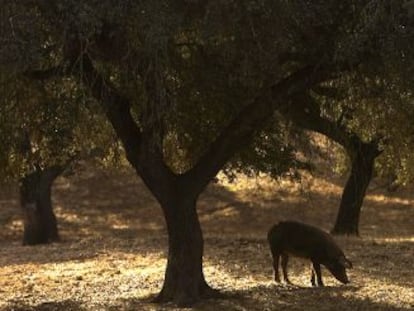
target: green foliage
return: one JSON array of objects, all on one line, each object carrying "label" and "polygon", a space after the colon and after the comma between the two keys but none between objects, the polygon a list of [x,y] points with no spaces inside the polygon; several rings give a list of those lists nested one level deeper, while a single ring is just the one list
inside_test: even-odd
[{"label": "green foliage", "polygon": [[[2,161],[0,167],[2,171],[2,179],[17,178],[32,170],[34,166],[45,167],[58,164],[63,166],[71,158],[83,154],[88,150],[93,149],[94,144],[101,145],[105,140],[102,136],[108,137],[110,133],[104,119],[100,116],[87,113],[82,94],[76,91],[76,85],[71,81],[67,79],[51,80],[46,83],[23,79],[14,81],[11,95],[2,97],[1,106],[1,116],[3,121],[0,125],[0,139],[3,147],[0,152]],[[109,146],[107,141],[104,146]]]},{"label": "green foliage", "polygon": [[295,150],[292,144],[289,143],[288,130],[280,128],[279,124],[273,123],[272,125],[264,129],[255,135],[252,142],[244,147],[236,154],[231,162],[225,167],[224,171],[230,180],[234,173],[242,173],[248,176],[251,176],[261,172],[268,174],[271,178],[278,178],[283,174],[288,172],[296,175],[296,169],[304,168],[301,162],[300,164],[295,157]]},{"label": "green foliage", "polygon": [[[318,100],[322,115],[332,120],[340,120],[348,128],[367,140],[380,136],[387,137],[383,159],[388,159],[379,165],[384,172],[394,163],[408,171],[410,161],[406,155],[412,154],[412,135],[400,135],[413,132],[407,121],[412,112],[413,22],[402,1],[272,1],[268,0],[236,1],[118,1],[108,0],[68,1],[4,1],[1,18],[0,51],[0,71],[8,73],[2,76],[3,103],[1,109],[3,151],[0,158],[1,162],[22,163],[17,147],[27,131],[36,150],[31,164],[64,158],[79,149],[109,146],[114,140],[91,96],[71,72],[82,72],[81,55],[87,55],[117,91],[130,100],[134,117],[142,131],[151,132],[154,145],[162,149],[166,162],[176,173],[183,173],[193,166],[209,146],[244,107],[260,96],[265,100],[271,100],[267,94],[269,87],[298,69],[309,65],[324,68],[332,73],[332,78],[323,85],[336,90],[335,98],[313,93]],[[269,126],[258,125],[257,135],[250,141],[243,142],[242,149],[228,166],[245,172],[262,171],[275,176],[299,164],[294,158],[297,148],[288,137],[288,129],[276,117]],[[25,73],[31,70],[42,70],[59,65],[52,81],[29,82]],[[403,156],[396,151],[402,146],[408,146]],[[399,120],[396,127],[391,120]],[[111,154],[119,154],[116,147]]]}]

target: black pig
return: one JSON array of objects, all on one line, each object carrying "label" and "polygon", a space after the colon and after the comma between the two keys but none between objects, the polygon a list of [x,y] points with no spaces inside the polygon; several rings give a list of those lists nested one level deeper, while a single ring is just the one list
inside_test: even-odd
[{"label": "black pig", "polygon": [[[343,252],[335,242],[331,235],[324,231],[312,226],[298,222],[290,221],[284,221],[273,226],[268,233],[268,239],[273,259],[273,265],[275,273],[275,281],[280,283],[279,270],[279,257],[281,257],[281,263],[284,281],[290,283],[287,274],[288,255],[310,259],[312,263],[312,267],[311,282],[313,286],[324,286],[322,279],[320,264],[324,265],[332,274],[338,280],[343,283],[349,282],[346,272],[346,268],[352,268],[352,264],[345,256]],[[315,282],[315,273],[317,280],[317,285]]]}]

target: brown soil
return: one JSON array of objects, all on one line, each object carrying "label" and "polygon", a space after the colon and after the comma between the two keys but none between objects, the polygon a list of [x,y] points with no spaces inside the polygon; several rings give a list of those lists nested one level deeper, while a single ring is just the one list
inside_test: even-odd
[{"label": "brown soil", "polygon": [[[225,299],[203,301],[195,306],[194,310],[406,310],[414,308],[414,194],[407,189],[391,194],[377,190],[370,190],[364,205],[360,229],[362,238],[338,237],[338,241],[354,264],[354,269],[348,271],[352,282],[348,285],[340,284],[324,270],[325,288],[311,288],[308,262],[298,259],[290,260],[290,275],[295,286],[277,285],[272,280],[271,259],[266,240],[266,234],[271,225],[283,219],[294,219],[313,224],[328,230],[332,228],[338,205],[343,181],[308,178],[300,185],[285,180],[277,183],[262,178],[253,179],[241,178],[233,185],[223,181],[211,185],[201,198],[198,209],[205,237],[204,271],[209,284],[227,294]],[[175,306],[151,304],[149,299],[161,289],[166,261],[166,233],[160,209],[140,180],[131,171],[117,172],[95,172],[59,179],[55,187],[54,200],[63,242],[44,246],[23,247],[20,242],[22,233],[16,187],[3,185],[0,196],[0,310],[172,310]]]}]

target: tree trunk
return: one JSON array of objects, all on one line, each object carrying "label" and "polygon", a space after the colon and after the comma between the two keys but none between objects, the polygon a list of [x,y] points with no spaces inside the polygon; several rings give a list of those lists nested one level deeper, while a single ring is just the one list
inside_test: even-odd
[{"label": "tree trunk", "polygon": [[171,301],[182,307],[187,307],[192,305],[202,297],[209,297],[217,292],[208,286],[205,280],[202,268],[203,250],[203,238],[201,229],[196,210],[196,201],[181,198],[174,203],[162,206],[167,226],[169,241],[168,259],[164,282],[163,286],[161,291],[154,302],[167,302]]},{"label": "tree trunk", "polygon": [[359,221],[364,197],[369,184],[372,178],[375,159],[381,153],[378,149],[378,142],[363,143],[359,138],[354,137],[352,146],[347,149],[352,162],[352,167],[351,172],[344,189],[335,225],[332,231],[333,234],[354,235],[359,236]]},{"label": "tree trunk", "polygon": [[43,170],[41,169],[37,169],[33,172],[28,174],[21,179],[20,188],[20,195],[21,205],[23,212],[24,231],[23,238],[23,245],[29,245],[44,244],[59,240],[58,228],[55,213],[54,215],[51,197],[51,190],[53,182],[62,171],[59,167],[52,167]]}]

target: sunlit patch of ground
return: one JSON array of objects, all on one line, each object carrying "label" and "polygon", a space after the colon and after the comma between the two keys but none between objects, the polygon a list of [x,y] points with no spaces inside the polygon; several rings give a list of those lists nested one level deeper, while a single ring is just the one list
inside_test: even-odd
[{"label": "sunlit patch of ground", "polygon": [[[205,239],[204,271],[209,284],[227,294],[225,299],[204,301],[195,306],[195,310],[410,310],[414,308],[414,196],[411,191],[403,189],[390,195],[380,190],[370,191],[365,202],[361,217],[361,238],[349,237],[336,237],[355,266],[349,273],[352,282],[348,285],[340,284],[324,270],[325,288],[311,288],[309,262],[298,259],[291,259],[289,273],[293,286],[274,283],[270,256],[266,240],[267,230],[275,223],[284,219],[295,219],[317,225],[327,230],[331,229],[338,208],[343,180],[327,179],[308,176],[300,184],[289,180],[274,182],[264,178],[251,179],[241,178],[234,185],[223,181],[212,185],[201,197],[198,208]],[[160,208],[132,171],[120,173],[90,172],[67,179],[59,179],[54,190],[54,201],[63,242],[44,246],[24,247],[19,244],[22,232],[16,188],[1,188],[0,197],[0,310],[173,310],[171,305],[154,305],[148,301],[161,289],[166,261],[167,238]]]}]

